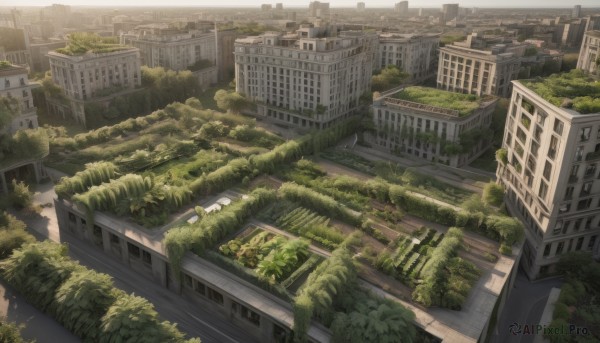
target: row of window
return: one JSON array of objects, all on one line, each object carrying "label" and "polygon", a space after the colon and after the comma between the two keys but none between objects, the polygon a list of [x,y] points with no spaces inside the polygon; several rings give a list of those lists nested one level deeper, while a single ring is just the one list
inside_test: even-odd
[{"label": "row of window", "polygon": [[[592,250],[596,242],[597,235],[592,235],[589,239],[586,245],[584,247],[584,241],[586,237],[578,237],[576,242],[574,238],[567,241],[554,242],[546,244],[544,247],[543,256],[547,258],[556,256],[573,251],[579,251],[583,249]],[[552,247],[556,247],[553,255],[551,257]]]}]

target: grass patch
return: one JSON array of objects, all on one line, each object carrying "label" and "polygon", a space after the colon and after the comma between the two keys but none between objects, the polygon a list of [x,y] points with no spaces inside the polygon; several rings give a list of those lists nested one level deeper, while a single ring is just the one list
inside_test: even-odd
[{"label": "grass patch", "polygon": [[416,86],[414,87],[406,87],[403,90],[392,95],[392,97],[399,99],[438,107],[458,111],[460,116],[467,116],[477,109],[478,109],[483,99],[486,99],[470,94],[466,94],[451,92],[432,88],[420,87]]}]

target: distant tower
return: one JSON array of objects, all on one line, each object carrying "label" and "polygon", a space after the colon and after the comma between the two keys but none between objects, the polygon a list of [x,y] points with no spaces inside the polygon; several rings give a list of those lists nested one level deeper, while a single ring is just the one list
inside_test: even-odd
[{"label": "distant tower", "polygon": [[459,8],[459,4],[443,4],[442,7],[442,23],[446,23],[458,17]]},{"label": "distant tower", "polygon": [[575,5],[573,8],[572,13],[572,17],[575,18],[580,18],[581,16],[581,5]]},{"label": "distant tower", "polygon": [[395,11],[399,13],[401,16],[408,15],[408,1],[402,1],[400,2],[395,4]]},{"label": "distant tower", "polygon": [[358,2],[357,5],[357,10],[360,11],[364,11],[365,9],[365,3],[363,2]]},{"label": "distant tower", "polygon": [[282,11],[283,9],[283,4],[281,3],[276,3],[275,9],[278,11]]},{"label": "distant tower", "polygon": [[423,8],[419,8],[418,15],[420,17],[424,16],[423,15]]}]

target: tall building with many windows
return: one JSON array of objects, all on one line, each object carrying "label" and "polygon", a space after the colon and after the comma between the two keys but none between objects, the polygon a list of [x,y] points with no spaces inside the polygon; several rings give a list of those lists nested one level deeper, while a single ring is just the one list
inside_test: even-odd
[{"label": "tall building with many windows", "polygon": [[418,82],[423,81],[434,76],[437,69],[440,34],[405,34],[389,32],[379,33],[379,43],[378,54],[376,60],[376,68],[380,69],[390,65],[394,65],[408,74],[413,82]]},{"label": "tall building with many windows", "polygon": [[377,35],[354,31],[342,31],[335,37],[328,37],[329,28],[317,27],[304,27],[294,33],[284,34],[277,32],[268,32],[258,36],[237,39],[235,43],[235,69],[236,91],[245,94],[249,99],[258,103],[256,115],[292,125],[307,128],[325,128],[338,120],[352,115],[359,108],[359,98],[370,90],[373,59],[376,51]]},{"label": "tall building with many windows", "polygon": [[[513,47],[505,44],[498,44],[482,49],[472,47],[473,34],[467,38],[467,42],[463,44],[453,44],[440,48],[438,65],[437,86],[442,89],[458,92],[479,95],[487,94],[508,97],[511,93],[511,81],[517,79],[520,68],[522,52],[513,51]],[[517,50],[525,50],[524,45]]]},{"label": "tall building with many windows", "polygon": [[585,32],[577,63],[577,68],[585,71],[589,73],[594,73],[600,70],[600,31],[596,30]]},{"label": "tall building with many windows", "polygon": [[140,54],[137,48],[122,46],[114,46],[109,50],[96,50],[90,46],[85,52],[70,52],[67,48],[63,50],[59,49],[48,53],[51,73],[53,82],[63,90],[69,103],[65,106],[59,102],[54,102],[50,104],[54,111],[65,115],[70,114],[77,122],[86,125],[85,103],[92,100],[100,100],[109,101],[114,97],[133,90],[141,84]]},{"label": "tall building with many windows", "polygon": [[441,16],[441,24],[444,24],[458,17],[459,13],[459,4],[444,4],[442,5]]},{"label": "tall building with many windows", "polygon": [[586,105],[578,96],[590,96],[596,99],[600,98],[600,87],[579,71],[540,80],[513,81],[514,85],[502,146],[506,153],[497,170],[497,177],[507,192],[506,200],[509,211],[522,220],[526,228],[526,242],[523,249],[522,263],[530,279],[541,277],[554,271],[554,267],[562,254],[574,251],[591,251],[596,258],[600,257],[600,116],[600,111]]}]

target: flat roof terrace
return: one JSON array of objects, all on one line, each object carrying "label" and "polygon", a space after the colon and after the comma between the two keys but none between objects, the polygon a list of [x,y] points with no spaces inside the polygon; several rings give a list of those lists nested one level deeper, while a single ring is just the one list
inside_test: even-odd
[{"label": "flat roof terrace", "polygon": [[600,112],[600,81],[596,78],[586,75],[582,70],[573,70],[567,73],[555,74],[546,78],[540,78],[517,81],[537,94],[550,103],[556,106],[573,110],[580,114],[591,114]]},{"label": "flat roof terrace", "polygon": [[465,117],[471,115],[478,109],[486,107],[491,103],[494,98],[488,96],[484,97],[480,97],[470,94],[465,94],[446,91],[433,88],[414,86],[404,88],[397,92],[388,95],[385,100],[387,104],[395,105],[405,107],[410,107],[416,109],[453,117]]}]

